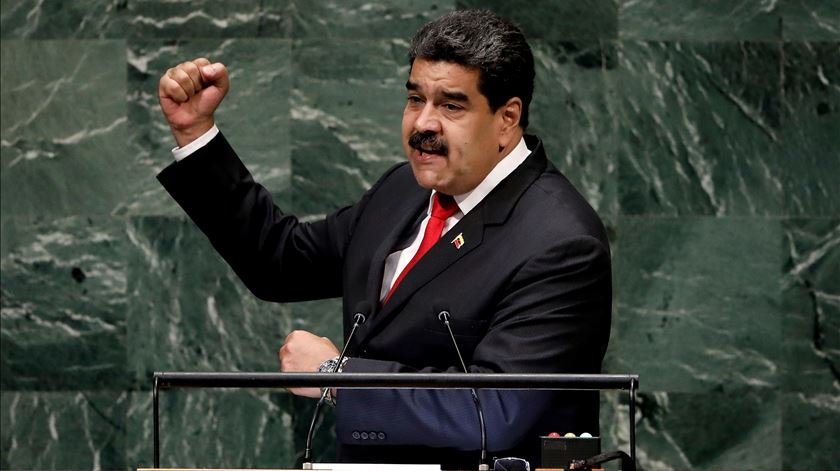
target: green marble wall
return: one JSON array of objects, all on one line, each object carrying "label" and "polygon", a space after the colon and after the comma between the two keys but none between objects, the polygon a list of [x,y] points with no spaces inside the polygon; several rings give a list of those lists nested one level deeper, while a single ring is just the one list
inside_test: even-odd
[{"label": "green marble wall", "polygon": [[[2,317],[0,469],[131,469],[152,464],[150,374],[156,370],[276,370],[275,350],[288,330],[305,328],[338,338],[337,300],[281,306],[263,303],[252,297],[159,186],[153,176],[171,161],[172,140],[157,108],[156,83],[163,70],[182,59],[205,55],[229,64],[234,86],[218,117],[226,134],[282,206],[314,218],[356,199],[386,167],[402,159],[398,129],[407,67],[404,57],[408,37],[422,22],[452,8],[489,7],[519,22],[532,41],[538,69],[532,131],[543,137],[552,158],[608,221],[614,249],[615,321],[607,362],[608,372],[642,375],[637,417],[640,463],[644,469],[840,469],[840,190],[840,2],[819,0],[665,0],[505,1],[440,0],[328,1],[1,0],[2,60],[0,161],[2,197]],[[252,391],[170,392],[163,396],[163,466],[280,467],[293,465],[312,404],[281,392]],[[603,394],[605,448],[628,444],[627,401],[617,394]],[[330,415],[322,422],[317,451],[327,460],[332,454]]]}]

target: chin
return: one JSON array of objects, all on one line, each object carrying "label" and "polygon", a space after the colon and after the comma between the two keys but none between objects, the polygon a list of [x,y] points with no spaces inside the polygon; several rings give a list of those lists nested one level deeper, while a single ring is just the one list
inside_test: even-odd
[{"label": "chin", "polygon": [[427,176],[422,174],[422,172],[418,173],[417,171],[414,171],[414,175],[418,185],[423,188],[428,189],[433,189],[437,186],[436,184],[436,180]]},{"label": "chin", "polygon": [[441,191],[442,186],[444,186],[440,179],[440,176],[435,172],[427,170],[418,170],[412,161],[412,169],[415,179],[420,187],[427,189],[434,189]]}]

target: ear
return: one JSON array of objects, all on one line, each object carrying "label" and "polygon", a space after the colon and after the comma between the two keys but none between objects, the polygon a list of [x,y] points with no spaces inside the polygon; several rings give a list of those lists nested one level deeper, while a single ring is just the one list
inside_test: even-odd
[{"label": "ear", "polygon": [[496,111],[499,122],[499,144],[500,148],[506,148],[514,139],[518,140],[521,134],[519,124],[522,111],[522,100],[517,97],[512,97]]}]

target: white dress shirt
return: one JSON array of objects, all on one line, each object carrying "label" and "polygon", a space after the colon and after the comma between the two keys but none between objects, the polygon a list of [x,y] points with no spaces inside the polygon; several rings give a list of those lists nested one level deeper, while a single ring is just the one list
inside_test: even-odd
[{"label": "white dress shirt", "polygon": [[184,147],[176,147],[172,149],[172,153],[176,161],[179,161],[190,155],[210,142],[220,131],[214,123],[213,127],[196,139]]}]

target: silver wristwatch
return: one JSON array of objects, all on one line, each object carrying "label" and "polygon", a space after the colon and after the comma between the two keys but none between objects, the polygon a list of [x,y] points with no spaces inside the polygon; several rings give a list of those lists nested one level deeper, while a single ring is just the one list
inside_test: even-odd
[{"label": "silver wristwatch", "polygon": [[[348,357],[344,357],[339,365],[338,356],[326,360],[320,364],[318,371],[322,373],[342,372],[344,366],[349,359]],[[322,394],[326,403],[334,407],[336,404],[336,399],[332,396],[331,389],[327,387],[322,388]]]}]

